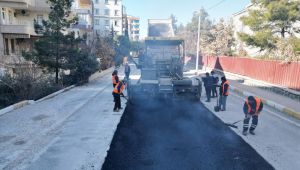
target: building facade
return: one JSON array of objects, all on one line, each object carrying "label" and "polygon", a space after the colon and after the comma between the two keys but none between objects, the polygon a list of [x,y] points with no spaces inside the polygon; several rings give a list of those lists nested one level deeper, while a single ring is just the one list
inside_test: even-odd
[{"label": "building facade", "polygon": [[112,29],[116,35],[122,35],[123,33],[123,21],[122,23],[123,17],[123,9],[122,0],[93,0],[94,2],[94,30],[98,35],[105,36],[109,35],[111,32]]},{"label": "building facade", "polygon": [[130,40],[135,41],[139,41],[140,39],[140,18],[138,17],[131,16],[127,16],[128,28],[128,33]]},{"label": "building facade", "polygon": [[232,18],[233,24],[234,37],[236,41],[236,47],[235,51],[240,52],[244,51],[245,52],[250,56],[255,57],[253,56],[261,55],[261,52],[259,48],[251,47],[247,46],[244,42],[239,39],[238,33],[244,33],[251,34],[252,32],[252,31],[249,27],[244,25],[242,21],[240,20],[243,16],[247,16],[249,12],[249,10],[253,9],[256,7],[252,4],[250,4],[244,9],[234,14],[233,14]]},{"label": "building facade", "polygon": [[75,24],[71,25],[71,27],[69,31],[74,31],[76,36],[77,37],[81,36],[79,37],[87,36],[87,43],[89,43],[93,38],[93,27],[94,23],[93,14],[94,9],[93,2],[92,0],[74,0],[74,2],[72,6],[72,11],[73,15],[77,16],[78,20],[79,21]]},{"label": "building facade", "polygon": [[4,71],[14,72],[17,67],[22,67],[27,64],[21,56],[22,51],[28,51],[32,50],[34,41],[42,35],[42,21],[47,19],[50,11],[50,7],[46,2],[46,0],[1,0],[0,3],[0,71],[2,75]]}]

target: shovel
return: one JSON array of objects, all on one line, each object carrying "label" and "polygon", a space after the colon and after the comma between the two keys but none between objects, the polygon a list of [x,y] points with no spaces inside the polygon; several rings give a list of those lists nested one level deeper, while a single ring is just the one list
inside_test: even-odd
[{"label": "shovel", "polygon": [[231,123],[226,123],[224,124],[230,127],[236,128],[237,130],[238,126],[236,125],[234,124],[236,124],[244,120],[245,119],[239,120],[235,122]]}]

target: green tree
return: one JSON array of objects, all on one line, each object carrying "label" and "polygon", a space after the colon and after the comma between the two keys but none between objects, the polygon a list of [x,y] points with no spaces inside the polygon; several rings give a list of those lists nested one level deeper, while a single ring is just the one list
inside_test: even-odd
[{"label": "green tree", "polygon": [[118,65],[122,64],[123,58],[123,57],[128,56],[129,56],[131,47],[131,43],[128,37],[124,36],[118,36],[116,41],[115,44],[115,50],[116,54],[114,58],[115,64]]},{"label": "green tree", "polygon": [[42,21],[45,28],[44,37],[39,40],[35,42],[35,48],[34,52],[30,55],[25,55],[25,58],[30,60],[46,68],[50,71],[55,71],[56,83],[58,83],[58,79],[59,69],[62,68],[62,64],[65,60],[60,53],[64,50],[62,42],[64,38],[63,32],[70,26],[70,24],[75,22],[77,18],[70,18],[71,8],[73,0],[47,0],[51,10],[49,14],[49,19],[46,21]]},{"label": "green tree", "polygon": [[86,45],[86,39],[79,37],[75,38],[75,33],[73,32],[66,34],[67,30],[71,24],[76,22],[76,18],[70,18],[70,11],[72,0],[48,0],[51,10],[49,16],[49,20],[43,22],[45,29],[44,36],[35,42],[33,51],[29,53],[25,53],[24,56],[27,60],[33,61],[34,63],[47,69],[50,73],[55,71],[55,81],[58,85],[59,79],[59,70],[70,70],[71,75],[67,78],[64,78],[64,80],[69,79],[68,82],[72,83],[76,83],[82,81],[86,81],[92,72],[97,69],[97,62],[95,57],[90,54],[92,50],[88,49]]},{"label": "green tree", "polygon": [[[284,39],[295,38],[294,35],[297,31],[299,34],[299,28],[296,27],[295,23],[300,20],[300,1],[276,0],[252,0],[253,5],[253,9],[249,10],[249,15],[241,18],[241,21],[254,32],[250,34],[243,33],[239,33],[239,37],[248,45],[260,48],[261,51],[266,50],[271,52],[278,49],[278,43]],[[289,40],[286,42],[294,42]],[[296,51],[296,48],[292,50]]]}]

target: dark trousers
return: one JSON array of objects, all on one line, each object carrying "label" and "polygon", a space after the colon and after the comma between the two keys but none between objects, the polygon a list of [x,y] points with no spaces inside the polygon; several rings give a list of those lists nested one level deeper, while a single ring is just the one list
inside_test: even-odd
[{"label": "dark trousers", "polygon": [[243,130],[244,131],[248,131],[250,119],[252,116],[252,123],[249,130],[252,131],[254,131],[258,123],[258,115],[250,115],[248,113],[245,117],[244,121]]},{"label": "dark trousers", "polygon": [[212,97],[218,97],[217,89],[215,85],[213,86],[212,87]]},{"label": "dark trousers", "polygon": [[129,80],[129,77],[130,73],[129,72],[125,72],[126,81],[127,80]]},{"label": "dark trousers", "polygon": [[114,100],[115,104],[114,106],[114,110],[121,109],[121,101],[120,94],[113,93]]},{"label": "dark trousers", "polygon": [[211,89],[212,91],[211,87],[205,87],[207,99],[208,102],[210,102],[211,96]]}]

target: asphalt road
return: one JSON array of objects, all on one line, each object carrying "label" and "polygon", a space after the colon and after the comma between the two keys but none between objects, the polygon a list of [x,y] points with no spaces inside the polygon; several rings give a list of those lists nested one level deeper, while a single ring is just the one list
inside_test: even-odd
[{"label": "asphalt road", "polygon": [[128,169],[133,170],[161,169],[166,170],[181,170],[186,169],[190,170],[207,169],[231,169],[244,170],[262,169],[266,170],[274,168],[267,162],[252,148],[226,126],[200,103],[177,100],[171,101],[160,101],[145,99],[140,99],[139,102],[134,101],[134,105],[128,105],[113,139],[108,155],[102,168],[104,170]]}]

